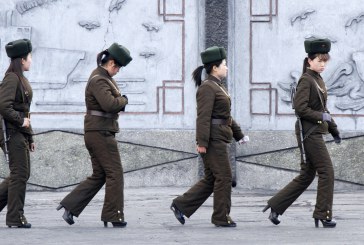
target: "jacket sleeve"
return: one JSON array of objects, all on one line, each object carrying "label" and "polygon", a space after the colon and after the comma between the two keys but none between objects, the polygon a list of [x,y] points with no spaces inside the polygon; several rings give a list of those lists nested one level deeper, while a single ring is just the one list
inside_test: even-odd
[{"label": "jacket sleeve", "polygon": [[301,79],[298,84],[296,93],[294,98],[294,102],[295,110],[296,114],[302,119],[309,121],[313,123],[317,123],[322,120],[322,116],[323,112],[313,110],[313,109],[309,107],[309,101],[311,94],[311,89],[312,83],[308,79],[302,78]]},{"label": "jacket sleeve", "polygon": [[199,87],[196,95],[197,107],[196,131],[196,137],[197,145],[201,147],[208,147],[209,139],[210,137],[211,119],[213,109],[215,100],[215,92],[209,85],[203,85]]},{"label": "jacket sleeve", "polygon": [[10,74],[5,77],[3,82],[0,86],[0,113],[4,118],[4,119],[12,124],[17,126],[20,127],[22,126],[24,122],[24,118],[20,117],[18,112],[13,108],[18,85],[19,83],[19,78],[14,74]]},{"label": "jacket sleeve", "polygon": [[236,141],[238,141],[244,137],[244,133],[242,131],[240,127],[233,118],[232,120],[232,124],[231,129],[232,127],[233,136]]},{"label": "jacket sleeve", "polygon": [[121,111],[126,105],[127,103],[127,99],[119,94],[117,96],[113,94],[112,89],[112,88],[107,81],[103,79],[100,79],[95,81],[95,82],[90,84],[93,96],[94,96],[99,104],[103,111],[110,113],[117,113]]},{"label": "jacket sleeve", "polygon": [[330,134],[334,137],[335,136],[339,136],[340,133],[337,127],[337,125],[333,118],[332,118],[331,122],[328,122],[328,130]]}]

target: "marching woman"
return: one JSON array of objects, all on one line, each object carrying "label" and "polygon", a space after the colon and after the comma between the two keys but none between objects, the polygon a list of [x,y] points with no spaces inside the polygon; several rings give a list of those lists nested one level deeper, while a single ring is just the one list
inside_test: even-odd
[{"label": "marching woman", "polygon": [[9,161],[10,175],[0,185],[0,212],[7,204],[6,224],[10,227],[27,228],[31,228],[31,225],[24,216],[24,205],[26,190],[26,185],[30,175],[30,158],[29,151],[35,151],[35,146],[32,138],[33,133],[30,122],[30,107],[33,95],[31,85],[23,73],[29,70],[32,62],[32,45],[29,39],[21,39],[6,44],[6,52],[11,61],[2,83],[0,81],[0,113],[2,118],[0,140],[1,146],[5,152]]},{"label": "marching woman", "polygon": [[[189,218],[206,200],[212,193],[214,194],[213,207],[213,212],[211,222],[217,226],[228,227],[236,227],[236,223],[230,218],[232,176],[227,147],[233,138],[240,143],[245,143],[244,139],[244,135],[238,125],[231,116],[231,99],[222,81],[227,75],[226,54],[225,49],[221,47],[213,46],[201,53],[201,58],[204,65],[197,68],[192,74],[195,84],[198,88],[196,96],[197,102],[196,137],[197,151],[202,156],[204,167],[204,177],[185,193],[173,200],[171,208],[179,222],[184,225],[185,221],[184,216]],[[201,77],[204,68],[208,76],[202,83]]]},{"label": "marching woman", "polygon": [[314,179],[317,172],[318,175],[318,182],[316,202],[313,217],[317,228],[320,221],[324,227],[331,228],[337,226],[332,213],[334,182],[334,172],[331,160],[323,138],[324,134],[329,133],[332,135],[336,143],[340,143],[341,139],[337,126],[326,107],[328,95],[326,86],[320,74],[324,71],[327,63],[330,57],[328,53],[330,51],[331,43],[329,39],[310,39],[305,41],[305,49],[308,54],[304,61],[303,68],[303,73],[298,82],[296,93],[293,100],[296,116],[297,114],[296,131],[296,137],[301,153],[301,170],[299,175],[268,201],[268,205],[264,208],[263,212],[270,208],[271,212],[269,218],[273,224],[278,225],[280,222],[279,215],[282,215],[289,206],[307,189]]},{"label": "marching woman", "polygon": [[124,218],[124,181],[122,165],[115,135],[119,130],[118,122],[119,112],[124,111],[125,107],[128,103],[128,99],[125,95],[121,95],[116,82],[112,77],[116,75],[122,67],[126,67],[132,59],[128,50],[121,45],[114,43],[107,49],[98,54],[97,59],[97,67],[91,74],[86,87],[85,94],[85,99],[87,111],[84,122],[84,138],[86,147],[91,157],[92,167],[93,171],[92,175],[82,182],[60,202],[57,210],[64,209],[63,219],[71,226],[74,222],[73,216],[78,217],[84,209],[101,188],[106,184],[105,191],[104,205],[102,211],[101,218],[106,228],[109,222],[116,228],[121,228],[127,225]]}]

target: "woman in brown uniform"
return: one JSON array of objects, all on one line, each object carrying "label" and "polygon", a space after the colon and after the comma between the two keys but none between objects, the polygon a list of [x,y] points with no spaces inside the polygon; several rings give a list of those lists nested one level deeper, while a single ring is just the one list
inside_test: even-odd
[{"label": "woman in brown uniform", "polygon": [[[32,48],[31,42],[27,39],[21,39],[9,43],[5,46],[8,57],[12,59],[10,65],[6,72],[0,87],[0,113],[4,121],[1,125],[0,143],[3,150],[7,149],[9,162],[10,174],[0,185],[0,212],[7,205],[6,223],[9,227],[30,228],[32,224],[28,223],[24,215],[24,205],[26,189],[26,185],[30,175],[30,160],[29,151],[34,151],[35,147],[32,136],[32,130],[29,117],[30,113],[30,106],[32,99],[32,89],[28,80],[22,73],[29,70],[32,60],[31,52]],[[3,136],[5,130],[5,140]]]},{"label": "woman in brown uniform", "polygon": [[[301,168],[300,175],[295,178],[285,187],[268,201],[268,205],[262,211],[272,208],[269,217],[272,223],[278,225],[280,221],[278,216],[283,214],[288,207],[307,189],[314,179],[317,171],[319,177],[318,181],[316,205],[313,214],[316,228],[321,220],[323,227],[328,227],[332,228],[336,226],[336,222],[332,218],[332,212],[334,181],[334,172],[332,163],[323,138],[323,135],[329,132],[333,136],[336,143],[340,143],[341,140],[337,126],[326,107],[327,103],[327,90],[324,81],[320,75],[324,70],[327,63],[330,57],[328,53],[331,46],[330,40],[326,39],[311,39],[305,41],[305,49],[308,54],[304,61],[303,70],[303,74],[299,80],[293,102],[298,119],[296,123],[296,134],[297,140],[301,153]],[[301,146],[301,136],[303,139],[303,149]],[[302,136],[300,135],[302,129]]]},{"label": "woman in brown uniform", "polygon": [[85,94],[85,99],[87,110],[84,123],[84,138],[86,147],[91,157],[93,174],[80,184],[60,202],[57,210],[64,209],[63,219],[70,225],[74,224],[73,216],[78,217],[83,210],[102,187],[106,183],[104,204],[101,217],[105,227],[107,227],[107,222],[111,222],[114,228],[126,227],[127,223],[124,219],[124,187],[123,170],[115,136],[115,133],[119,132],[118,119],[118,113],[123,110],[128,103],[127,97],[121,94],[115,81],[112,77],[116,75],[122,66],[126,66],[132,59],[128,50],[121,45],[114,43],[106,50],[98,54],[97,59],[97,63],[98,67],[92,72],[86,87]]},{"label": "woman in brown uniform", "polygon": [[[196,136],[197,152],[201,154],[204,166],[204,177],[185,193],[173,200],[171,208],[179,222],[184,225],[185,221],[184,216],[190,217],[206,200],[214,192],[212,222],[215,226],[231,227],[235,227],[236,223],[230,218],[232,174],[228,156],[227,146],[233,138],[241,143],[244,143],[243,139],[244,135],[238,125],[231,116],[231,99],[225,87],[223,86],[222,81],[227,76],[226,55],[224,48],[214,46],[207,49],[200,54],[204,65],[197,68],[193,73],[193,78],[198,89],[196,96],[197,102]],[[209,76],[202,83],[201,78],[203,68]]]}]

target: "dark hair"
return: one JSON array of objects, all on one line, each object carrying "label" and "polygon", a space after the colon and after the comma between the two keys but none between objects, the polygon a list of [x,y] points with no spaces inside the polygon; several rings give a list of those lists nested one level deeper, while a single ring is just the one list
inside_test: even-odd
[{"label": "dark hair", "polygon": [[202,66],[197,67],[193,72],[192,75],[192,77],[195,82],[195,86],[198,87],[200,86],[202,82],[201,78],[203,69],[205,69],[207,74],[210,74],[214,66],[218,67],[221,65],[222,61],[223,60],[218,60],[220,61],[217,61],[205,64]]},{"label": "dark hair", "polygon": [[309,66],[308,59],[314,60],[317,57],[322,60],[324,61],[328,61],[330,59],[330,55],[327,53],[318,53],[314,54],[308,54],[308,57],[305,58],[303,63],[303,67],[302,74],[304,74],[307,70],[307,69]]},{"label": "dark hair", "polygon": [[14,58],[12,58],[9,66],[5,73],[5,75],[11,72],[12,72],[19,76],[20,77],[24,77],[23,72],[21,60],[24,59],[26,60],[28,55],[28,54],[25,55],[20,57]]},{"label": "dark hair", "polygon": [[108,61],[113,60],[116,65],[120,67],[123,66],[117,62],[109,53],[107,50],[105,50],[101,52],[97,55],[97,65],[100,66],[105,65]]}]

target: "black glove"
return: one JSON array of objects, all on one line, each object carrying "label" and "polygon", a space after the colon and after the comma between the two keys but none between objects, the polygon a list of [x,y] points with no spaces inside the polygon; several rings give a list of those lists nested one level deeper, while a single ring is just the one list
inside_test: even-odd
[{"label": "black glove", "polygon": [[126,95],[122,95],[122,98],[123,96],[126,100],[128,105],[128,97]]},{"label": "black glove", "polygon": [[334,141],[336,144],[340,144],[341,143],[341,139],[340,135],[335,135],[337,136],[333,136],[334,140]]},{"label": "black glove", "polygon": [[[122,98],[123,96],[126,100],[126,104],[128,104],[128,97],[126,95],[122,95]],[[127,106],[125,106],[120,110],[124,112],[125,111],[125,107]]]}]

